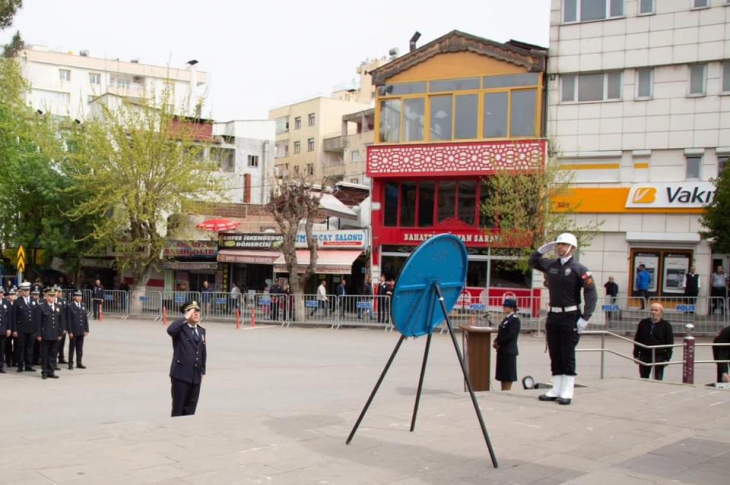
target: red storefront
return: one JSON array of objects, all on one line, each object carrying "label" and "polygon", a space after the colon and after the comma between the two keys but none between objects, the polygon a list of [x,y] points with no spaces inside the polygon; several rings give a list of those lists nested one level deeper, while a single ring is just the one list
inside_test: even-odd
[{"label": "red storefront", "polygon": [[373,277],[396,278],[407,257],[417,245],[436,234],[451,233],[461,238],[470,252],[467,285],[472,302],[492,306],[510,292],[518,297],[534,295],[530,272],[517,271],[507,260],[514,259],[514,251],[502,242],[499,229],[480,212],[480,205],[489,195],[482,180],[500,170],[523,170],[531,168],[536,160],[545,163],[548,142],[542,137],[546,50],[513,41],[503,44],[457,32],[452,32],[374,71],[374,81],[379,90],[376,108],[376,144],[368,148],[367,174],[372,180]]}]

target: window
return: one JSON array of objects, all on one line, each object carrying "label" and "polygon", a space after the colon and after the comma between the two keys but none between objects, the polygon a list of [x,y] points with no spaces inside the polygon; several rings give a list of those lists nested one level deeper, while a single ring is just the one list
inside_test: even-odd
[{"label": "window", "polygon": [[60,80],[66,82],[70,82],[71,80],[71,71],[66,69],[59,69],[59,74]]},{"label": "window", "polygon": [[95,85],[100,85],[101,83],[101,74],[99,73],[89,73],[89,80],[90,84]]},{"label": "window", "polygon": [[454,218],[456,205],[456,182],[450,181],[440,181],[438,184],[438,222],[440,223]]},{"label": "window", "polygon": [[404,130],[403,137],[404,141],[422,141],[424,137],[425,105],[425,98],[412,98],[404,100]]},{"label": "window", "polygon": [[706,8],[710,6],[709,4],[709,0],[692,0],[692,8],[696,9],[701,8]]},{"label": "window", "polygon": [[251,167],[258,167],[259,163],[259,157],[255,155],[248,155],[248,166]]},{"label": "window", "polygon": [[536,99],[536,90],[525,90],[523,91],[513,91],[511,94],[510,117],[510,137],[535,137]]},{"label": "window", "polygon": [[478,192],[480,185],[476,180],[464,180],[458,181],[447,180],[438,182],[430,181],[413,182],[409,181],[400,182],[387,182],[384,187],[383,208],[383,220],[385,226],[394,227],[432,227],[437,224],[441,224],[476,227],[477,211],[477,201],[483,201],[482,196]]},{"label": "window", "polygon": [[393,96],[413,94],[424,93],[426,92],[426,82],[412,82],[408,83],[403,83],[381,86],[378,91],[379,96]]},{"label": "window", "polygon": [[308,126],[313,127],[311,126],[315,126],[316,119],[315,114],[316,113],[310,113],[308,116]]},{"label": "window", "polygon": [[380,142],[399,142],[400,128],[401,100],[386,100],[381,101],[380,122]]},{"label": "window", "polygon": [[563,102],[590,102],[612,100],[617,100],[621,99],[622,72],[610,72],[608,73],[601,73],[578,75],[566,75],[562,76],[562,94],[561,98]]},{"label": "window", "polygon": [[624,15],[624,0],[565,0],[564,5],[564,23],[579,22],[583,22],[621,17]]},{"label": "window", "polygon": [[[284,134],[289,132],[289,122],[288,117],[280,117],[275,120],[275,131],[276,135]],[[114,83],[114,79],[112,79],[112,84]]]},{"label": "window", "polygon": [[313,163],[309,163],[308,165],[307,163],[307,175],[309,176],[313,176],[314,174],[314,165]]},{"label": "window", "polygon": [[428,227],[433,226],[434,214],[435,188],[435,182],[422,182],[419,184],[418,205],[418,227]]},{"label": "window", "polygon": [[297,130],[301,129],[301,117],[295,117],[295,124],[294,129]]},{"label": "window", "polygon": [[311,152],[314,151],[314,147],[315,143],[314,138],[309,138],[307,142],[307,151]]},{"label": "window", "polygon": [[[299,165],[295,165],[294,168],[294,172],[297,177],[300,173],[300,167]],[[287,165],[288,167],[288,164]]]},{"label": "window", "polygon": [[451,140],[452,136],[452,126],[453,122],[452,111],[453,111],[452,104],[453,96],[437,96],[430,98],[430,139],[435,141],[442,140]]},{"label": "window", "polygon": [[492,218],[485,214],[482,208],[488,200],[489,196],[486,183],[482,182],[480,187],[479,208],[479,227],[483,228],[488,227],[495,227],[494,221]]},{"label": "window", "polygon": [[454,139],[472,139],[477,138],[478,101],[478,94],[471,94],[469,95],[462,95],[456,96],[455,124],[454,129]]},{"label": "window", "polygon": [[294,154],[299,154],[301,151],[301,142],[297,141],[295,142],[294,143]]},{"label": "window", "polygon": [[730,155],[718,155],[718,176],[722,173],[724,169],[727,165],[728,161],[730,161]]},{"label": "window", "polygon": [[244,174],[243,200],[243,203],[250,203],[251,201],[251,175],[249,174]]},{"label": "window", "polygon": [[360,160],[359,151],[357,150],[355,150],[351,152],[352,162],[359,162]]},{"label": "window", "polygon": [[639,0],[639,15],[644,15],[651,14],[655,13],[654,8],[654,0]]},{"label": "window", "polygon": [[359,183],[359,179],[357,178],[350,178],[350,183],[357,184]]},{"label": "window", "polygon": [[400,204],[400,216],[399,227],[414,227],[416,218],[416,206],[417,182],[404,182],[400,184],[401,191]]},{"label": "window", "polygon": [[728,93],[726,92],[730,92],[730,60],[722,63],[722,91]]},{"label": "window", "polygon": [[702,156],[686,156],[686,179],[700,179],[700,171]]},{"label": "window", "polygon": [[694,65],[690,66],[690,84],[689,93],[690,95],[699,96],[705,95],[706,83],[706,65],[703,64],[699,65]]},{"label": "window", "polygon": [[475,224],[477,182],[473,181],[462,181],[458,183],[458,206],[457,215],[459,220],[471,226]]},{"label": "window", "polygon": [[384,214],[384,226],[394,227],[397,225],[398,207],[398,200],[399,184],[396,182],[387,182],[385,186],[383,214]]},{"label": "window", "polygon": [[636,94],[636,99],[648,99],[652,98],[653,94],[653,70],[637,70],[636,83],[637,87]]}]

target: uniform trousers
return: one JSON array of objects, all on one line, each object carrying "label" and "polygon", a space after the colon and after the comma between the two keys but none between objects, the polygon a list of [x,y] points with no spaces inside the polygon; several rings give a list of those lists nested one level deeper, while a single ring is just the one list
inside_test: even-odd
[{"label": "uniform trousers", "polygon": [[15,353],[16,337],[10,337],[6,338],[4,346],[5,354],[5,364],[9,367],[14,365]]},{"label": "uniform trousers", "polygon": [[75,336],[69,339],[68,362],[69,364],[73,364],[74,360],[74,352],[76,353],[77,359],[78,364],[82,364],[84,337],[85,336]]},{"label": "uniform trousers", "polygon": [[0,369],[4,369],[3,368],[6,362],[5,361],[5,355],[6,335],[3,331],[0,335]]},{"label": "uniform trousers", "polygon": [[26,368],[32,366],[33,362],[33,350],[35,338],[35,333],[19,332],[15,342],[16,352],[16,361],[19,368],[24,365]]},{"label": "uniform trousers", "polygon": [[61,363],[64,363],[65,359],[64,354],[64,349],[66,341],[66,336],[67,335],[63,334],[59,343],[57,346],[57,354],[55,357],[56,360]]},{"label": "uniform trousers", "polygon": [[576,376],[576,371],[575,348],[578,343],[580,336],[577,331],[577,322],[580,317],[580,313],[576,310],[571,312],[557,313],[549,313],[547,318],[546,329],[548,348],[551,361],[551,369],[552,375],[559,375]]},{"label": "uniform trousers", "polygon": [[53,357],[56,355],[57,351],[58,340],[47,340],[43,339],[41,342],[41,359],[42,373],[49,376],[54,375],[55,367],[55,362]]},{"label": "uniform trousers", "polygon": [[172,410],[171,417],[194,415],[196,410],[199,396],[201,383],[195,384],[183,381],[175,378],[171,378]]}]

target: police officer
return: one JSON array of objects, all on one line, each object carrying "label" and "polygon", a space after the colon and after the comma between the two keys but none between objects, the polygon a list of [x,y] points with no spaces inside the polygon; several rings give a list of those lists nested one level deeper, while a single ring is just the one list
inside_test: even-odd
[{"label": "police officer", "polygon": [[67,331],[69,335],[69,348],[68,369],[72,370],[74,366],[74,350],[77,358],[77,368],[82,369],[86,368],[83,364],[82,360],[85,337],[89,335],[89,324],[87,311],[82,301],[83,293],[79,288],[73,292],[73,301],[66,306],[66,315]]},{"label": "police officer", "polygon": [[[572,399],[576,373],[575,350],[580,334],[587,326],[597,302],[597,293],[593,277],[586,267],[573,260],[573,254],[577,247],[577,239],[572,233],[562,233],[555,241],[544,245],[530,255],[528,263],[531,268],[541,271],[545,274],[550,298],[550,306],[546,325],[546,329],[553,381],[552,389],[538,398],[542,401],[555,401],[563,405],[569,405]],[[542,256],[555,248],[559,259],[543,259]],[[585,305],[581,313],[581,288],[585,298]]]},{"label": "police officer", "polygon": [[4,369],[5,361],[5,349],[6,339],[10,337],[12,332],[13,327],[11,319],[11,307],[9,303],[4,300],[4,289],[0,286],[0,373],[7,373]]},{"label": "police officer", "polygon": [[54,362],[55,370],[60,370],[59,364],[67,364],[64,355],[64,349],[66,341],[66,334],[68,329],[67,320],[67,311],[68,303],[64,297],[63,290],[60,285],[55,285],[56,295],[56,303],[61,307],[62,328],[63,332],[60,340],[57,346],[57,355],[54,356]]},{"label": "police officer", "polygon": [[33,360],[33,350],[35,338],[35,328],[32,314],[33,308],[30,299],[30,282],[22,282],[19,288],[21,294],[16,300],[13,308],[14,320],[16,356],[17,368],[18,373],[25,371],[36,372],[32,366]]},{"label": "police officer", "polygon": [[202,379],[206,372],[206,361],[207,357],[206,342],[206,330],[198,325],[201,319],[201,309],[198,301],[189,301],[182,305],[181,310],[184,316],[176,321],[168,327],[167,332],[172,337],[173,347],[173,357],[170,371],[172,402],[172,417],[194,415],[198,401]]},{"label": "police officer", "polygon": [[6,338],[5,349],[5,362],[8,367],[12,367],[17,365],[16,360],[16,339],[17,333],[15,328],[14,305],[16,298],[16,289],[12,287],[6,291],[5,300],[10,306],[11,333],[10,337]]},{"label": "police officer", "polygon": [[[40,298],[40,292],[41,294],[40,285],[36,284],[31,285],[30,300],[31,308],[33,308],[41,303]],[[40,366],[40,342],[36,339],[34,339],[33,361],[33,365]],[[38,278],[36,281],[39,282]]]},{"label": "police officer", "polygon": [[33,320],[35,324],[36,338],[41,344],[42,379],[59,378],[55,374],[55,364],[54,359],[57,352],[57,346],[63,332],[62,325],[62,312],[60,306],[55,302],[56,292],[54,287],[49,287],[44,290],[45,301],[33,309]]}]

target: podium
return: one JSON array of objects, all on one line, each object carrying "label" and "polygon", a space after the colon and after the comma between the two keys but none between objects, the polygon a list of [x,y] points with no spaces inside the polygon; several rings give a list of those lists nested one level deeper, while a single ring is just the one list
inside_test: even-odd
[{"label": "podium", "polygon": [[468,372],[474,391],[487,391],[491,390],[490,382],[491,370],[492,333],[497,333],[499,329],[492,327],[483,327],[467,325],[459,325],[462,332],[462,346],[464,350],[464,357]]}]

